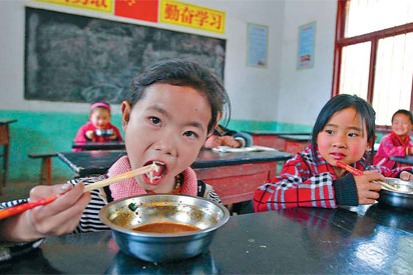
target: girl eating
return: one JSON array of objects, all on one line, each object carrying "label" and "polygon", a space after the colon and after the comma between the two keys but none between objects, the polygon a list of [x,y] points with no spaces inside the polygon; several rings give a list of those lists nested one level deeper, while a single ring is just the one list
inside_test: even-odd
[{"label": "girl eating", "polygon": [[[405,180],[413,179],[410,168],[391,170],[382,166],[369,166],[364,154],[372,149],[375,135],[375,112],[368,102],[354,95],[341,94],[330,99],[322,109],[318,116],[312,132],[312,142],[304,151],[297,154],[284,165],[280,175],[256,189],[253,200],[255,212],[296,207],[312,207],[335,208],[339,205],[355,206],[361,204],[373,204],[379,197],[380,185],[373,181],[383,181],[385,177],[399,177]],[[363,171],[364,175],[354,176],[336,164],[338,161]]]},{"label": "girl eating", "polygon": [[[155,64],[135,79],[132,84],[133,91],[128,99],[122,102],[122,126],[125,133],[125,144],[127,155],[116,161],[106,174],[99,177],[81,178],[59,186],[38,186],[33,188],[30,194],[30,200],[34,201],[62,192],[66,192],[50,204],[29,210],[19,215],[0,221],[0,239],[12,241],[30,241],[45,237],[61,235],[66,233],[104,230],[108,228],[100,222],[98,215],[101,208],[110,201],[136,195],[156,193],[173,193],[204,197],[212,201],[221,202],[211,186],[197,180],[195,172],[189,167],[195,160],[207,137],[212,133],[226,106],[230,109],[229,98],[224,88],[218,79],[206,69],[193,62],[178,60],[167,60]],[[152,174],[142,175],[113,184],[107,187],[83,193],[85,185],[132,170],[145,166],[154,163],[160,168]],[[1,204],[4,208],[22,201],[15,201]]]}]

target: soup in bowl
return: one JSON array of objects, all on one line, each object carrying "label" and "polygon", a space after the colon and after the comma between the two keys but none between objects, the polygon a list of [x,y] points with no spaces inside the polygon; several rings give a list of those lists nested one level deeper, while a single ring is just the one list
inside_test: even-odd
[{"label": "soup in bowl", "polygon": [[228,210],[222,205],[202,198],[183,195],[165,194],[157,194],[153,195],[144,195],[126,198],[112,202],[102,208],[100,212],[100,220],[111,228],[113,237],[121,250],[127,254],[151,262],[173,262],[196,256],[207,251],[216,230],[223,226],[229,219],[230,215]]}]

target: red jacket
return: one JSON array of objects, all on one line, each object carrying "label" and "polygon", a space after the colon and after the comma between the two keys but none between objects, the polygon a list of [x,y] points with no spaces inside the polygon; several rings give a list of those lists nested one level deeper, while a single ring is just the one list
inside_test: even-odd
[{"label": "red jacket", "polygon": [[410,147],[413,147],[413,143],[411,141],[410,136],[407,136],[405,140],[401,141],[399,137],[393,132],[385,136],[381,140],[380,145],[378,150],[375,154],[373,162],[373,165],[385,166],[391,169],[397,167],[396,162],[390,159],[390,157],[403,157],[408,155],[407,150],[410,150]]},{"label": "red jacket", "polygon": [[[254,209],[257,212],[296,207],[312,207],[335,208],[339,205],[358,205],[358,196],[354,178],[350,173],[338,179],[335,173],[333,167],[322,158],[318,151],[316,151],[317,161],[314,160],[311,145],[306,150],[296,155],[285,163],[279,176],[274,177],[271,181],[257,188],[253,197]],[[411,171],[411,167],[399,168],[392,170],[382,166],[374,167],[370,165],[369,170],[376,169],[386,177],[397,177],[401,171],[406,170]],[[353,165],[356,168],[362,171],[366,170],[367,164],[364,158]]]},{"label": "red jacket", "polygon": [[90,121],[85,124],[85,125],[81,126],[74,140],[74,142],[85,142],[89,141],[96,142],[120,141],[122,141],[123,140],[119,130],[117,127],[110,123],[108,123],[107,127],[103,130],[107,130],[112,129],[117,136],[117,139],[113,140],[112,140],[107,137],[100,136],[94,135],[93,139],[89,140],[86,136],[86,132],[90,130],[94,131],[97,129]]}]

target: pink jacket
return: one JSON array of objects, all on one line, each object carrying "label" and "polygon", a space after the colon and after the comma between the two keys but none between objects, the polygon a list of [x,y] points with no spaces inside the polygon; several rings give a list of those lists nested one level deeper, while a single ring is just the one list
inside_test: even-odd
[{"label": "pink jacket", "polygon": [[81,126],[74,140],[74,142],[85,142],[89,141],[96,142],[119,141],[123,140],[119,130],[117,127],[110,123],[107,126],[104,130],[107,130],[112,129],[116,134],[118,138],[116,140],[112,140],[106,137],[100,136],[95,135],[93,139],[91,140],[87,139],[85,135],[87,131],[91,130],[94,131],[97,129],[90,121],[85,124],[86,125]]},{"label": "pink jacket", "polygon": [[381,140],[379,148],[374,157],[373,161],[373,165],[385,166],[391,169],[395,168],[397,166],[395,161],[391,160],[390,161],[390,157],[403,157],[408,155],[408,151],[413,145],[409,136],[404,140],[406,141],[401,141],[399,137],[393,132],[383,137]]}]

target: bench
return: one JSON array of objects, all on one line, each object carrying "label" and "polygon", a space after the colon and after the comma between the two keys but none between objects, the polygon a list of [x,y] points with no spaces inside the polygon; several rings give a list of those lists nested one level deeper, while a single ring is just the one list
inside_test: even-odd
[{"label": "bench", "polygon": [[52,159],[50,158],[57,156],[57,153],[53,152],[49,153],[29,153],[29,157],[32,158],[37,159],[41,158],[41,170],[39,184],[44,184],[51,185],[52,183]]}]

